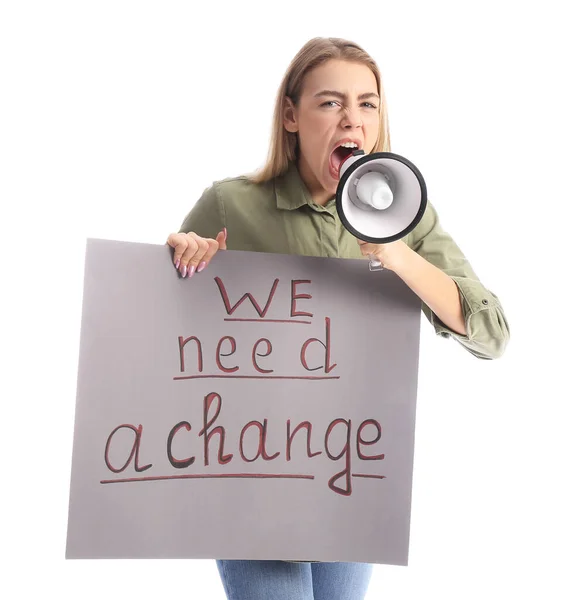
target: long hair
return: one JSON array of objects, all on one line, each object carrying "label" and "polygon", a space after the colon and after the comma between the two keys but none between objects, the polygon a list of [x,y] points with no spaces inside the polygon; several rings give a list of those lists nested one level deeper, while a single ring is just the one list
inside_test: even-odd
[{"label": "long hair", "polygon": [[285,97],[288,96],[296,105],[301,97],[305,77],[310,71],[332,59],[344,60],[363,64],[370,68],[376,77],[379,100],[379,125],[378,138],[372,152],[390,151],[389,124],[381,74],[375,61],[358,45],[350,41],[339,38],[323,38],[317,37],[307,42],[294,58],[287,70],[278,90],[273,117],[270,146],[267,160],[264,166],[247,178],[254,183],[263,183],[286,172],[290,163],[298,158],[298,143],[297,134],[286,131],[283,122],[283,115],[285,107]]}]

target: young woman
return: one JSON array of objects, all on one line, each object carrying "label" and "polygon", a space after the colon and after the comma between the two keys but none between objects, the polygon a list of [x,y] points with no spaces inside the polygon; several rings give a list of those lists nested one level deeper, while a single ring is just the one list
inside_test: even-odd
[{"label": "young woman", "polygon": [[[430,203],[417,227],[404,238],[386,245],[369,244],[356,239],[342,226],[336,211],[335,196],[339,179],[338,166],[354,145],[368,153],[390,150],[387,108],[379,70],[374,60],[355,43],[335,38],[314,38],[301,49],[288,68],[277,95],[269,157],[264,168],[253,176],[243,176],[216,182],[206,190],[185,219],[179,232],[169,235],[168,243],[174,250],[173,262],[183,277],[193,277],[206,267],[219,249],[226,249],[229,234],[229,249],[330,257],[359,258],[373,254],[384,267],[393,271],[421,298],[423,312],[439,335],[455,338],[467,351],[482,359],[493,359],[502,355],[509,338],[508,324],[497,296],[485,288],[452,238],[441,228],[436,211]],[[279,561],[216,561],[228,599],[313,600],[356,600],[364,597],[371,573],[371,565],[360,563],[298,563]]]}]

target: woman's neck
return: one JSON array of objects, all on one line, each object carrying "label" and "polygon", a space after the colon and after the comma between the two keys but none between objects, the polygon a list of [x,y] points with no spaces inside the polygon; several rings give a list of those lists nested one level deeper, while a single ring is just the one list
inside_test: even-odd
[{"label": "woman's neck", "polygon": [[312,201],[316,204],[323,206],[335,196],[322,187],[320,183],[306,162],[300,156],[297,162],[297,167],[300,175],[307,188],[311,195]]}]

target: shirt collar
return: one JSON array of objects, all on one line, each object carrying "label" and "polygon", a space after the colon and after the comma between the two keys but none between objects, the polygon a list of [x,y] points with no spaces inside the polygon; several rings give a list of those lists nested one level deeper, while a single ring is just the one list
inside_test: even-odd
[{"label": "shirt collar", "polygon": [[309,205],[318,210],[324,210],[329,208],[335,204],[335,198],[332,198],[324,208],[313,203],[311,194],[300,175],[297,165],[295,161],[289,163],[288,169],[286,172],[275,179],[275,192],[277,208],[284,210],[295,210],[305,205]]},{"label": "shirt collar", "polygon": [[297,166],[295,162],[290,162],[288,170],[284,173],[275,179],[275,191],[277,207],[284,210],[294,210],[310,202],[310,193],[303,181],[299,173]]}]

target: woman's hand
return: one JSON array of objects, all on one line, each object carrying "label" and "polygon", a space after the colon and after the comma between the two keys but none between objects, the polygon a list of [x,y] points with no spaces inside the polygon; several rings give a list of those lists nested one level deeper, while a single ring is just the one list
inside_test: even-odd
[{"label": "woman's hand", "polygon": [[389,270],[396,272],[398,268],[402,265],[410,249],[402,240],[399,240],[384,244],[373,244],[357,239],[362,255],[369,257],[371,256],[380,261],[383,267]]},{"label": "woman's hand", "polygon": [[189,278],[193,276],[196,272],[200,272],[207,266],[218,250],[226,250],[227,231],[225,227],[216,237],[216,239],[199,237],[195,232],[183,233],[173,233],[169,235],[167,242],[174,250],[173,262],[183,278],[188,274]]}]

